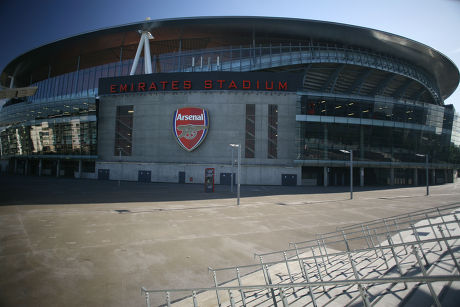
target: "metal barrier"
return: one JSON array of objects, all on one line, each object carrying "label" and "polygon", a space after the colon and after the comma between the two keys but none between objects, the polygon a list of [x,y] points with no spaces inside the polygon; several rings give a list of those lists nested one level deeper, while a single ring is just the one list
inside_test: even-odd
[{"label": "metal barrier", "polygon": [[[316,239],[300,242],[290,243],[291,248],[285,250],[253,255],[260,263],[220,268],[207,268],[212,274],[214,287],[205,288],[147,290],[143,286],[141,292],[145,297],[147,306],[151,307],[151,295],[163,294],[165,299],[160,299],[169,307],[172,303],[170,295],[180,293],[189,296],[190,304],[196,307],[200,299],[215,306],[250,306],[254,305],[285,306],[296,304],[319,306],[334,302],[344,305],[358,302],[366,306],[372,306],[383,300],[389,300],[389,304],[400,304],[395,301],[395,290],[403,300],[409,300],[425,288],[432,298],[434,305],[441,306],[442,297],[453,282],[460,281],[460,267],[457,260],[460,256],[460,223],[455,209],[460,207],[460,203],[445,206],[338,228],[337,231],[318,235]],[[235,277],[224,283],[218,283],[218,274],[231,273]],[[264,261],[264,257],[280,257],[273,261]],[[329,246],[339,246],[341,250],[334,250]],[[352,248],[352,243],[365,247]]]}]

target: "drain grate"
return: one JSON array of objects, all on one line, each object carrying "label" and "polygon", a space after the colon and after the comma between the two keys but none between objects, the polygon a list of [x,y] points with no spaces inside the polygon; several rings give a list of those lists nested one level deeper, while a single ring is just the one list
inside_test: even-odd
[{"label": "drain grate", "polygon": [[119,209],[117,210],[113,210],[119,213],[120,214],[126,213],[130,213],[130,210],[123,209]]}]

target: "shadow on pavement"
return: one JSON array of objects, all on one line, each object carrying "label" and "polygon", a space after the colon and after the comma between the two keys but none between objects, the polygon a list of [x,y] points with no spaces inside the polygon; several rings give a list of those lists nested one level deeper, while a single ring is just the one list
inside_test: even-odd
[{"label": "shadow on pavement", "polygon": [[[122,181],[119,186],[117,181],[107,181],[80,179],[45,177],[30,177],[1,175],[0,180],[0,205],[23,205],[46,204],[70,204],[103,203],[144,202],[179,201],[196,200],[227,199],[236,197],[236,193],[232,194],[228,185],[215,185],[215,193],[205,193],[203,184],[150,183]],[[253,186],[241,185],[241,197],[254,197],[276,195],[321,194],[347,193],[350,187],[297,186],[293,187],[283,186]],[[394,188],[402,188],[400,186],[392,187],[354,187],[355,191],[387,190]],[[236,192],[236,185],[233,190]]]}]

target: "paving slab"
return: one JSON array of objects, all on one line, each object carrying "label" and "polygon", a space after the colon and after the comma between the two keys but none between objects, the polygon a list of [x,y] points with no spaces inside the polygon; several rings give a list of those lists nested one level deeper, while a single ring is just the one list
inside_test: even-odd
[{"label": "paving slab", "polygon": [[[460,183],[431,187],[431,196],[425,197],[425,187],[375,188],[355,189],[353,200],[349,200],[348,190],[343,187],[275,187],[241,186],[241,205],[237,208],[235,199],[228,186],[216,186],[216,193],[204,193],[203,185],[123,182],[84,180],[38,177],[0,176],[0,306],[146,306],[139,287],[156,288],[212,287],[212,279],[206,268],[255,263],[253,253],[285,249],[290,242],[312,239],[316,234],[335,230],[337,226],[352,224],[457,202],[460,200]],[[152,305],[164,303],[163,297],[152,301]]]}]

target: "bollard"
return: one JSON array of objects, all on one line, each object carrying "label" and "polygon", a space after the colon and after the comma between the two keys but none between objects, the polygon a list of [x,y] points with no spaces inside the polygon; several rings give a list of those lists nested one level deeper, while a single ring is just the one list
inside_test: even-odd
[{"label": "bollard", "polygon": [[322,252],[321,247],[319,240],[317,240],[317,243],[321,257],[322,261],[321,265],[324,267],[325,271],[325,272],[328,276],[329,274],[327,270],[327,266],[325,264],[324,257]]},{"label": "bollard", "polygon": [[170,297],[170,292],[168,291],[167,290],[166,295],[167,307],[170,307],[171,306]]},{"label": "bollard", "polygon": [[[272,298],[274,304],[273,306],[277,307],[277,303],[276,299],[275,292],[274,288],[271,288],[270,287],[269,292],[271,292]],[[265,266],[265,270],[266,272],[267,278],[269,285],[272,285],[272,281],[270,276],[269,274],[268,265],[263,265]]]},{"label": "bollard", "polygon": [[317,307],[316,300],[314,295],[313,290],[310,284],[310,280],[308,275],[308,271],[306,269],[306,273],[305,278],[308,284],[309,291],[313,306],[316,307]]},{"label": "bollard", "polygon": [[371,248],[368,237],[367,236],[365,232],[364,225],[361,225],[362,232],[367,244],[368,248]]},{"label": "bollard", "polygon": [[282,289],[282,288],[277,289],[279,290],[282,303],[283,303],[283,307],[289,307],[289,305],[286,297],[283,290]]},{"label": "bollard", "polygon": [[213,276],[214,282],[216,289],[216,295],[218,306],[219,307],[221,307],[221,303],[219,293],[217,289],[218,285],[216,274],[215,270],[214,270],[210,267],[208,267],[208,270],[213,272]]},{"label": "bollard", "polygon": [[[399,263],[397,255],[394,249],[392,240],[390,236],[388,234],[387,238],[388,244],[395,260],[395,262],[399,272],[400,272],[401,276],[404,275],[404,274]],[[406,283],[405,284],[406,286]]]},{"label": "bollard", "polygon": [[451,234],[446,222],[444,219],[443,215],[441,215],[441,213],[439,209],[440,208],[436,208],[439,216],[440,217],[443,224],[446,225],[446,229],[450,237],[453,235]]},{"label": "bollard", "polygon": [[[400,239],[401,243],[405,243],[402,236],[400,229],[397,222],[397,218],[396,220],[395,218],[394,223],[395,226]],[[408,251],[407,250],[406,245],[404,245],[405,255],[408,255]]]},{"label": "bollard", "polygon": [[198,307],[196,295],[196,291],[194,291],[192,292],[193,298],[193,303],[194,307]]},{"label": "bollard", "polygon": [[418,244],[423,257],[427,266],[429,266],[429,263],[427,258],[423,250],[418,233],[415,228],[414,224],[412,224],[410,225],[414,233],[414,235]]},{"label": "bollard", "polygon": [[295,251],[296,249],[296,254],[299,264],[300,269],[304,279],[306,279],[305,274],[306,276],[305,268],[303,262],[300,258],[297,247],[297,244],[294,243]]},{"label": "bollard", "polygon": [[372,236],[372,235],[368,226],[366,226],[366,228],[372,247],[373,248],[377,259],[379,258],[377,251],[377,247],[376,249]]},{"label": "bollard", "polygon": [[[314,251],[314,249],[315,248],[311,247],[312,253],[316,266],[318,274],[318,276],[321,282],[323,282],[323,280],[321,272],[318,264],[316,258]],[[327,291],[324,285],[323,284],[323,288],[324,292],[328,292]]]},{"label": "bollard", "polygon": [[382,255],[382,257],[386,265],[387,271],[389,268],[389,267],[385,254],[384,249],[382,247],[377,234],[375,228],[373,231],[375,236],[378,243],[378,247],[380,248]]},{"label": "bollard", "polygon": [[[246,302],[245,295],[243,289],[240,289],[240,292],[242,300],[243,306],[246,307]],[[236,268],[236,272],[237,276],[238,284],[240,287],[242,286],[241,281],[239,270],[239,268]]]},{"label": "bollard", "polygon": [[145,292],[146,303],[147,307],[148,307],[152,306],[150,305],[149,292]]},{"label": "bollard", "polygon": [[[360,279],[357,271],[355,266],[350,252],[350,248],[345,234],[343,230],[342,233],[346,246],[347,252],[346,252],[350,263],[352,267],[353,273],[356,280]],[[366,291],[360,283],[357,284],[360,295],[363,301],[363,306],[367,307],[371,306],[368,296],[367,292]]]},{"label": "bollard", "polygon": [[321,236],[321,238],[324,250],[329,264],[331,264],[327,250],[324,238]]},{"label": "bollard", "polygon": [[235,303],[233,298],[231,290],[228,290],[229,298],[231,307],[235,307]]},{"label": "bollard", "polygon": [[286,264],[286,266],[288,273],[291,283],[294,283],[294,280],[291,274],[290,268],[289,266],[287,257],[286,252],[283,252],[284,259]]}]

